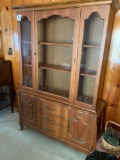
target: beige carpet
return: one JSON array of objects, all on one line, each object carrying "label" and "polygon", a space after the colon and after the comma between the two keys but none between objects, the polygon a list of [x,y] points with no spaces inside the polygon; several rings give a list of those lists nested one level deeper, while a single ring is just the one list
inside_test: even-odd
[{"label": "beige carpet", "polygon": [[64,145],[61,143],[57,141],[52,140],[43,135],[36,132],[32,130],[26,128],[25,130],[21,131],[19,130],[18,113],[16,113],[16,112],[12,114],[10,110],[6,109],[0,111],[0,160],[85,160],[86,156],[85,154],[78,152],[69,147]]}]

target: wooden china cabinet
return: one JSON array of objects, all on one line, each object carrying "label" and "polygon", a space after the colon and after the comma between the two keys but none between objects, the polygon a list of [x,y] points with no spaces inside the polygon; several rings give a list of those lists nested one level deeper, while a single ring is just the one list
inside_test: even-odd
[{"label": "wooden china cabinet", "polygon": [[102,100],[102,92],[106,67],[110,41],[114,17],[115,4],[110,1],[105,3],[104,1],[91,2],[87,3],[79,0],[78,3],[69,4],[68,2],[59,4],[54,4],[51,6],[40,6],[36,8],[35,7],[21,9],[16,7],[17,15],[21,15],[21,19],[19,23],[20,47],[21,52],[20,56],[21,66],[21,85],[18,91],[20,114],[20,125],[22,130],[24,125],[41,132],[54,139],[59,140],[77,150],[87,153],[94,149],[97,136],[101,134],[105,104]]}]

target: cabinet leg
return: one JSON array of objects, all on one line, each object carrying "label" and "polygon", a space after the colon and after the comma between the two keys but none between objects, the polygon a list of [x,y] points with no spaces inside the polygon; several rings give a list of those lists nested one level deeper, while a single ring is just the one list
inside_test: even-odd
[{"label": "cabinet leg", "polygon": [[22,122],[20,122],[20,130],[22,131],[24,128]]}]

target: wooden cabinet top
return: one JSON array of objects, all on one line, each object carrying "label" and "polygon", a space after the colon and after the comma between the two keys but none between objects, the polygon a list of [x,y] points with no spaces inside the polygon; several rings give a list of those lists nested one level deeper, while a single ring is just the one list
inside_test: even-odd
[{"label": "wooden cabinet top", "polygon": [[59,8],[64,5],[64,7],[74,7],[72,6],[76,7],[83,6],[98,5],[111,4],[114,10],[117,11],[119,8],[120,10],[120,5],[119,0],[34,0],[30,1],[26,0],[11,0],[11,7],[16,10],[21,9],[29,10],[33,9],[36,10],[40,10],[40,7],[42,7],[42,8],[47,6],[49,8],[55,6],[57,6]]}]

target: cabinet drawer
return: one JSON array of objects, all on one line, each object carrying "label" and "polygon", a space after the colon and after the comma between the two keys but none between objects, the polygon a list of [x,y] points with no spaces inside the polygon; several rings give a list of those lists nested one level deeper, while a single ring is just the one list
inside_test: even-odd
[{"label": "cabinet drawer", "polygon": [[37,122],[37,126],[40,130],[41,129],[47,133],[53,136],[63,138],[61,139],[65,139],[67,132],[68,131],[59,127],[54,126],[45,122],[38,119]]},{"label": "cabinet drawer", "polygon": [[60,103],[55,103],[41,99],[38,99],[37,102],[37,110],[43,110],[41,111],[47,114],[52,114],[61,116],[65,118],[68,118],[68,110],[67,106],[59,104]]},{"label": "cabinet drawer", "polygon": [[57,115],[45,113],[40,110],[38,110],[37,113],[37,118],[44,120],[44,121],[53,125],[58,126],[62,128],[66,129],[68,125],[68,120],[60,116],[55,116]]}]

